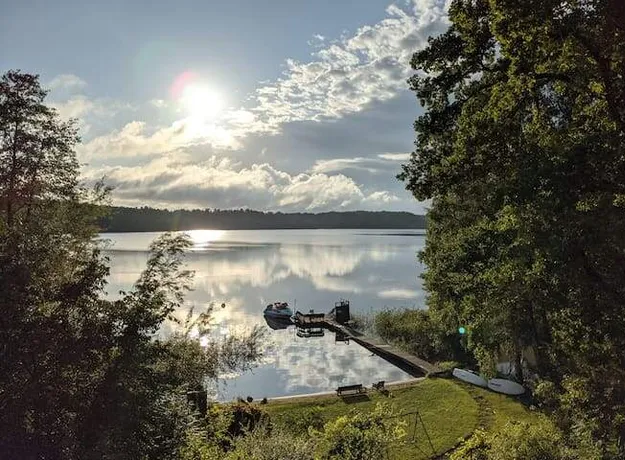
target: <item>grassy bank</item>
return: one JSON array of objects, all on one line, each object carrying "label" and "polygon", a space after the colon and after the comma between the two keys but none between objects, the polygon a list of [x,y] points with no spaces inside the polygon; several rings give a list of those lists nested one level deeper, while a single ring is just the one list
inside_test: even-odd
[{"label": "grassy bank", "polygon": [[[480,425],[484,426],[488,429],[497,430],[510,420],[525,420],[530,421],[538,416],[513,399],[474,387],[466,387],[451,380],[441,379],[426,379],[410,387],[391,390],[388,395],[373,392],[363,398],[343,399],[333,396],[322,396],[281,401],[272,401],[265,407],[273,422],[296,433],[309,425],[318,426],[339,416],[355,411],[371,411],[378,402],[389,402],[398,412],[405,413],[418,411],[423,421],[423,426],[414,415],[401,418],[406,424],[407,435],[403,444],[396,447],[390,454],[392,459],[425,459],[433,456],[432,445],[437,455],[455,446],[460,439],[470,434]],[[419,422],[415,430],[415,420]]]}]

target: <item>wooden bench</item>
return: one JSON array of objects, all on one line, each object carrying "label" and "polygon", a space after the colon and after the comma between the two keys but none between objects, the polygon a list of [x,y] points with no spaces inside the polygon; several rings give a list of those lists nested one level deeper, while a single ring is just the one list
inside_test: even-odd
[{"label": "wooden bench", "polygon": [[345,394],[360,394],[366,391],[362,384],[355,384],[357,385],[353,385],[341,386],[337,388],[337,396],[341,396]]}]

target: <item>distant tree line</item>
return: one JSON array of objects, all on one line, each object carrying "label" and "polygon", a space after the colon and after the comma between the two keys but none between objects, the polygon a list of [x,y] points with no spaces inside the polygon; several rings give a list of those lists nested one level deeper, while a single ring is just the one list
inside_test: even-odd
[{"label": "distant tree line", "polygon": [[425,216],[404,212],[370,212],[366,211],[314,213],[295,213],[265,212],[241,209],[237,210],[200,209],[192,210],[171,210],[149,208],[111,207],[99,221],[101,231],[110,232],[175,231],[207,228],[216,229],[310,229],[323,228],[328,229],[343,228],[398,229],[422,229],[426,227]]}]

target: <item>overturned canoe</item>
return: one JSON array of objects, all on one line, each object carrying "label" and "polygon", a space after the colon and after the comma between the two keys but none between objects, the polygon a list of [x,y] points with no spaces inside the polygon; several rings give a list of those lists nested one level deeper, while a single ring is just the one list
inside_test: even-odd
[{"label": "overturned canoe", "polygon": [[505,379],[496,378],[488,380],[488,388],[496,392],[509,395],[520,395],[525,392],[525,388],[518,383]]},{"label": "overturned canoe", "polygon": [[482,387],[487,388],[487,381],[478,374],[472,371],[458,368],[454,368],[452,374],[455,377],[465,382]]}]

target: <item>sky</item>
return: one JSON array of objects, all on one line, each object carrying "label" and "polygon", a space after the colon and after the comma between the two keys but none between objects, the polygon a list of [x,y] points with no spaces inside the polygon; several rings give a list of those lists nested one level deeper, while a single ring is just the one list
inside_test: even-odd
[{"label": "sky", "polygon": [[414,149],[413,121],[424,112],[405,81],[413,74],[409,64],[412,54],[426,46],[428,37],[443,33],[449,25],[447,15],[449,0],[361,0],[357,1],[337,0],[179,0],[175,1],[0,0],[0,72],[13,69],[39,74],[42,84],[50,90],[48,100],[63,118],[77,118],[82,140],[77,152],[86,184],[102,178],[111,186],[114,205],[171,208],[243,208],[289,212],[312,212],[362,210],[398,210],[423,213],[426,204],[417,202],[395,177]]}]

